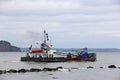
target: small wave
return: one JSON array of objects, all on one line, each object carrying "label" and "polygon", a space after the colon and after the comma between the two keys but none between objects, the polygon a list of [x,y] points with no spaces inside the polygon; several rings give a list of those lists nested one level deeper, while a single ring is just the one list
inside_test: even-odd
[{"label": "small wave", "polygon": [[11,62],[16,63],[21,61],[1,61],[4,63],[5,62],[9,62],[10,63]]}]

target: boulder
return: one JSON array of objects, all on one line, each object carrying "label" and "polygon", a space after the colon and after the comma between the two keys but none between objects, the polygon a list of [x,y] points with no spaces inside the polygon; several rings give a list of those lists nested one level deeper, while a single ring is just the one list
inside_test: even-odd
[{"label": "boulder", "polygon": [[10,70],[6,72],[11,73],[15,73],[19,71],[12,69],[11,69]]},{"label": "boulder", "polygon": [[43,68],[43,71],[57,71],[59,69],[57,68]]},{"label": "boulder", "polygon": [[20,73],[24,73],[30,71],[25,69],[21,69],[17,71]]},{"label": "boulder", "polygon": [[57,69],[64,69],[62,68],[64,67],[61,66],[57,67]]},{"label": "boulder", "polygon": [[4,73],[2,72],[4,71],[0,70],[0,74]]},{"label": "boulder", "polygon": [[109,65],[108,68],[116,68],[116,66],[114,65]]},{"label": "boulder", "polygon": [[104,68],[102,66],[98,68]]},{"label": "boulder", "polygon": [[31,67],[30,72],[37,72],[41,71],[41,69],[33,68],[32,69]]},{"label": "boulder", "polygon": [[87,69],[91,68],[95,68],[91,66],[90,66],[88,67],[87,68]]}]

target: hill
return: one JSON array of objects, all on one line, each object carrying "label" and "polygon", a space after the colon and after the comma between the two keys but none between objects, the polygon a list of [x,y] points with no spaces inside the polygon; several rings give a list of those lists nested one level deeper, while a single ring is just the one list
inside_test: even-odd
[{"label": "hill", "polygon": [[20,48],[15,46],[11,45],[11,43],[7,41],[1,40],[0,43],[0,52],[20,52],[22,50]]}]

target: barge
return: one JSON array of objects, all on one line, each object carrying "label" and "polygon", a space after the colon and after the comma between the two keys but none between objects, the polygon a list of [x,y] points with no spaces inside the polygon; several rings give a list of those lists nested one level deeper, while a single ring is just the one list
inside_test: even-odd
[{"label": "barge", "polygon": [[84,48],[81,52],[69,53],[71,52],[67,53],[64,54],[67,54],[63,56],[62,53],[61,51],[61,53],[51,49],[52,45],[47,42],[49,42],[48,33],[47,34],[45,30],[44,29],[44,34],[43,38],[44,36],[43,40],[44,39],[42,43],[41,44],[41,48],[32,48],[32,44],[29,48],[29,53],[28,51],[25,57],[21,57],[21,61],[27,61],[42,62],[60,62],[75,61],[96,61],[96,53],[88,53],[88,52],[87,48]]}]

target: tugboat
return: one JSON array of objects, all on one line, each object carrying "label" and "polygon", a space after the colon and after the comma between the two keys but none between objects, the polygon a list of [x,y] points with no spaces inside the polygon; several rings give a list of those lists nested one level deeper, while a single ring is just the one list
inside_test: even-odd
[{"label": "tugboat", "polygon": [[32,48],[32,44],[29,48],[29,53],[28,51],[25,57],[21,57],[21,61],[27,61],[42,62],[59,62],[74,61],[96,61],[96,54],[94,53],[88,53],[87,48],[84,48],[83,51],[82,50],[79,54],[78,52],[76,56],[75,54],[77,53],[73,54],[69,53],[65,56],[57,55],[61,53],[59,52],[54,51],[56,50],[52,50],[52,45],[50,44],[49,43],[48,33],[44,30],[44,37],[43,35],[44,39],[43,42],[41,44],[41,48]]},{"label": "tugboat", "polygon": [[32,45],[30,46],[29,51],[26,55],[26,57],[21,57],[21,61],[29,61],[42,62],[63,62],[67,61],[65,57],[61,56],[57,56],[53,53],[57,53],[53,51],[51,47],[53,46],[50,44],[49,43],[48,33],[44,30],[44,39],[42,44],[41,42],[41,48],[32,48]]}]

